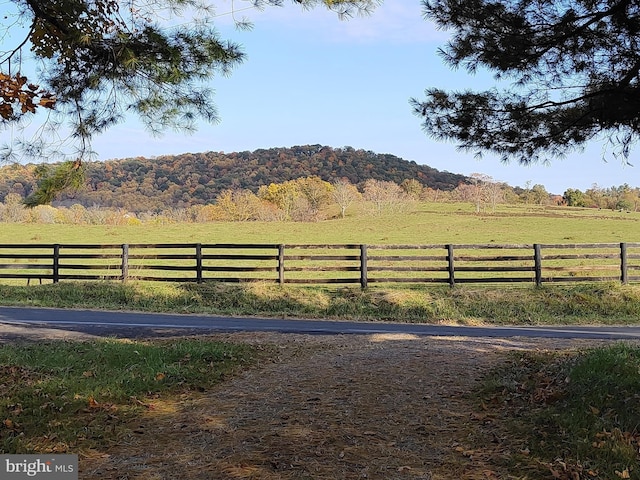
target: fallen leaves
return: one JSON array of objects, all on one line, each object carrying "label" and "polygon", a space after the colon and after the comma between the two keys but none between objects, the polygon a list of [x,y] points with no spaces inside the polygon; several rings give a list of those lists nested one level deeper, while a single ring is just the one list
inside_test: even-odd
[{"label": "fallen leaves", "polygon": [[621,471],[616,470],[615,472],[617,476],[623,479],[628,479],[632,478],[630,476],[629,470],[628,468]]},{"label": "fallen leaves", "polygon": [[134,405],[143,407],[150,410],[153,410],[157,407],[152,403],[143,402],[136,397],[130,397],[130,400]]},{"label": "fallen leaves", "polygon": [[[22,426],[14,420],[9,418],[6,418],[2,423],[5,429],[9,431],[11,435],[19,434],[22,430]],[[2,436],[1,431],[0,433],[0,439]]]},{"label": "fallen leaves", "polygon": [[547,465],[551,474],[554,479],[565,480],[580,480],[587,477],[584,476],[585,468],[578,462],[572,462],[564,461],[558,457],[552,464]]},{"label": "fallen leaves", "polygon": [[461,446],[458,446],[454,448],[455,451],[461,454],[466,457],[470,457],[469,458],[473,456],[475,452],[474,450],[468,450]]}]

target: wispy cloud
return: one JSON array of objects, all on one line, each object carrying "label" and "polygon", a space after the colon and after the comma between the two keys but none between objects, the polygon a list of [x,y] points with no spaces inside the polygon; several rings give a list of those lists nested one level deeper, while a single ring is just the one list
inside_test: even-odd
[{"label": "wispy cloud", "polygon": [[[320,7],[306,12],[296,5],[287,4],[283,7],[269,7],[261,11],[253,9],[237,11],[236,18],[245,17],[255,24],[256,28],[283,28],[302,31],[307,35],[324,39],[333,43],[354,42],[367,44],[379,42],[398,44],[440,42],[448,37],[445,33],[437,30],[433,24],[424,19],[421,2],[417,0],[387,0],[369,16],[355,16],[346,20],[339,20],[336,14]],[[244,2],[235,2],[241,9]],[[226,16],[225,21],[231,18]]]},{"label": "wispy cloud", "polygon": [[381,6],[369,17],[358,17],[344,22],[333,22],[332,28],[342,39],[355,40],[368,43],[382,41],[396,43],[421,43],[439,41],[445,38],[444,34],[436,30],[433,24],[424,19],[421,4],[416,0],[393,0],[386,2]]}]

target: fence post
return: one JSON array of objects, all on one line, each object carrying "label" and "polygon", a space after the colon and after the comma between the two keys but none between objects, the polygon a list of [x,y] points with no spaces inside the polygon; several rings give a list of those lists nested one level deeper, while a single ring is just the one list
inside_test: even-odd
[{"label": "fence post", "polygon": [[542,266],[541,245],[539,244],[534,244],[534,261],[535,279],[535,283],[538,287],[542,285]]},{"label": "fence post", "polygon": [[59,266],[60,254],[60,245],[58,244],[54,244],[53,247],[53,267],[52,265],[53,271],[53,283],[58,283],[59,281],[59,270],[60,264]]},{"label": "fence post", "polygon": [[621,283],[625,285],[628,283],[628,276],[627,253],[627,247],[626,243],[620,243],[620,249],[621,271]]},{"label": "fence post", "polygon": [[446,246],[447,250],[448,270],[449,275],[449,279],[448,279],[450,287],[455,287],[455,278],[454,255],[454,250],[452,244],[447,244]]},{"label": "fence post", "polygon": [[203,282],[202,257],[202,247],[201,243],[197,243],[196,246],[196,275],[197,283],[200,284]]},{"label": "fence post", "polygon": [[278,248],[278,284],[282,285],[285,283],[284,268],[285,267],[284,262],[285,245],[279,243]]},{"label": "fence post", "polygon": [[368,285],[368,274],[367,255],[368,257],[367,248],[367,244],[360,244],[360,284],[362,289],[366,289]]},{"label": "fence post", "polygon": [[122,281],[125,282],[128,280],[129,260],[129,244],[122,244],[122,260],[121,265]]}]

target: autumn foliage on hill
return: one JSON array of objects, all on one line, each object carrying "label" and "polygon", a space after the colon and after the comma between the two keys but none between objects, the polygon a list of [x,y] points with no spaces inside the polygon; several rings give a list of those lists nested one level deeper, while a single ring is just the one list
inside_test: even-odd
[{"label": "autumn foliage on hill", "polygon": [[[461,183],[468,182],[464,176],[442,171],[388,154],[381,154],[349,147],[335,148],[318,145],[308,145],[288,148],[275,148],[226,154],[222,152],[186,153],[181,155],[141,158],[85,163],[87,182],[80,189],[62,195],[57,203],[62,205],[78,203],[87,207],[96,206],[127,209],[134,212],[163,210],[169,208],[183,208],[214,203],[216,197],[226,190],[249,190],[257,194],[259,188],[307,177],[317,177],[326,182],[344,180],[361,187],[370,179],[400,183],[412,179],[425,187],[445,191],[453,190]],[[12,165],[0,169],[0,202],[11,192],[26,198],[33,193],[37,185],[36,165]]]}]

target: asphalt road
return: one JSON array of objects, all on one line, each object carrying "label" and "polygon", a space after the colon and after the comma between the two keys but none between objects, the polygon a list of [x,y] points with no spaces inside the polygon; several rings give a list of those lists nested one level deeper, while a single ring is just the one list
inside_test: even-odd
[{"label": "asphalt road", "polygon": [[0,336],[4,327],[31,329],[44,328],[71,331],[100,336],[135,337],[164,335],[249,331],[312,334],[358,334],[397,333],[430,336],[500,337],[611,339],[640,339],[640,326],[592,326],[514,327],[488,327],[370,322],[266,318],[168,314],[39,308],[0,307]]}]

